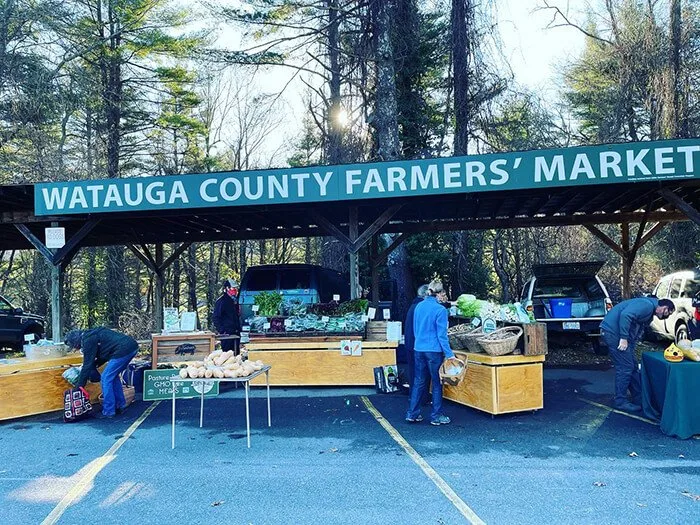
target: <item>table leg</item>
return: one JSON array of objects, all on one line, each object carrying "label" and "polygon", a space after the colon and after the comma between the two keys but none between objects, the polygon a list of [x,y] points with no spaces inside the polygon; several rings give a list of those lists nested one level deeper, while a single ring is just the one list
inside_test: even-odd
[{"label": "table leg", "polygon": [[268,427],[271,427],[271,422],[270,401],[270,395],[269,374],[269,370],[268,370],[264,373],[266,373],[267,393],[267,401],[268,423]]},{"label": "table leg", "polygon": [[246,410],[246,416],[247,438],[247,445],[250,449],[250,431],[249,408],[249,382],[245,380],[244,384],[245,388]]},{"label": "table leg", "polygon": [[204,383],[202,383],[200,407],[200,428],[202,428],[203,424],[203,416],[204,396]]},{"label": "table leg", "polygon": [[175,384],[173,381],[172,385],[173,389],[172,404],[172,418],[171,441],[171,449],[175,449],[175,402],[176,404],[175,397]]}]

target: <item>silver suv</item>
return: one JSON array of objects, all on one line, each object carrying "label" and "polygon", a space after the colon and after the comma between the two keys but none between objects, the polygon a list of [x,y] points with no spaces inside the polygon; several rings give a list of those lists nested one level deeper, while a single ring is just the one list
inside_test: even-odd
[{"label": "silver suv", "polygon": [[652,293],[660,299],[665,298],[670,299],[675,305],[675,311],[667,320],[661,320],[654,317],[649,328],[649,333],[656,338],[678,341],[689,338],[689,327],[693,322],[696,310],[693,304],[693,298],[700,293],[700,268],[682,271],[663,276]]},{"label": "silver suv", "polygon": [[569,263],[533,265],[533,275],[523,288],[521,295],[521,302],[534,316],[537,321],[546,323],[548,333],[557,332],[589,337],[596,354],[604,355],[608,350],[600,345],[600,324],[606,314],[613,306],[605,286],[597,274],[605,263],[598,261]]}]

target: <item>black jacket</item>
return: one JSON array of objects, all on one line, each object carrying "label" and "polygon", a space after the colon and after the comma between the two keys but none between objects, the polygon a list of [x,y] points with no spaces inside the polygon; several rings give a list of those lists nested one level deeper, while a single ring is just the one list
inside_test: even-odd
[{"label": "black jacket", "polygon": [[219,334],[239,335],[241,330],[239,314],[238,302],[227,294],[223,293],[216,301],[212,318],[215,328]]},{"label": "black jacket", "polygon": [[121,333],[104,327],[87,330],[82,333],[80,350],[81,349],[83,353],[83,365],[76,386],[84,386],[97,368],[111,359],[116,358],[125,357],[138,351],[138,344],[136,340],[131,337]]}]

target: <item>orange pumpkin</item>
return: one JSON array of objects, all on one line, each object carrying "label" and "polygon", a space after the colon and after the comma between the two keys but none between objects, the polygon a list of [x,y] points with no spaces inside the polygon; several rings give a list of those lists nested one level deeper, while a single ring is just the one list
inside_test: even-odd
[{"label": "orange pumpkin", "polygon": [[672,362],[680,362],[684,360],[684,355],[682,349],[678,347],[674,344],[672,344],[664,350],[664,357],[667,361]]}]

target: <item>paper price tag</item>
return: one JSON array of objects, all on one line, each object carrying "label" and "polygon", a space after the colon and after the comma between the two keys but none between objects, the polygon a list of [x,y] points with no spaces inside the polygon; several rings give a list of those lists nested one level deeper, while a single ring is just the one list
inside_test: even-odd
[{"label": "paper price tag", "polygon": [[376,315],[376,308],[372,307],[370,307],[369,309],[368,307],[367,315],[369,319],[374,319]]},{"label": "paper price tag", "polygon": [[292,323],[291,319],[285,319],[284,322],[284,326],[287,327],[291,326],[292,324]]},{"label": "paper price tag", "polygon": [[333,301],[340,301],[340,295],[338,294],[334,294],[333,297]]},{"label": "paper price tag", "polygon": [[361,321],[364,322],[368,322],[369,318],[367,315],[362,315],[361,317]]},{"label": "paper price tag", "polygon": [[253,305],[252,307],[252,311],[257,313],[259,310],[259,305]]},{"label": "paper price tag", "polygon": [[250,326],[248,325],[246,325],[242,327],[242,331],[245,332],[249,332],[250,330]]},{"label": "paper price tag", "polygon": [[383,309],[383,319],[385,320],[389,320],[391,316],[391,314],[390,309]]},{"label": "paper price tag", "polygon": [[269,330],[271,326],[271,325],[268,321],[266,324],[265,322],[263,326],[264,330]]},{"label": "paper price tag", "polygon": [[327,316],[322,316],[321,318],[321,322],[327,323],[328,321],[329,323],[329,317]]}]

